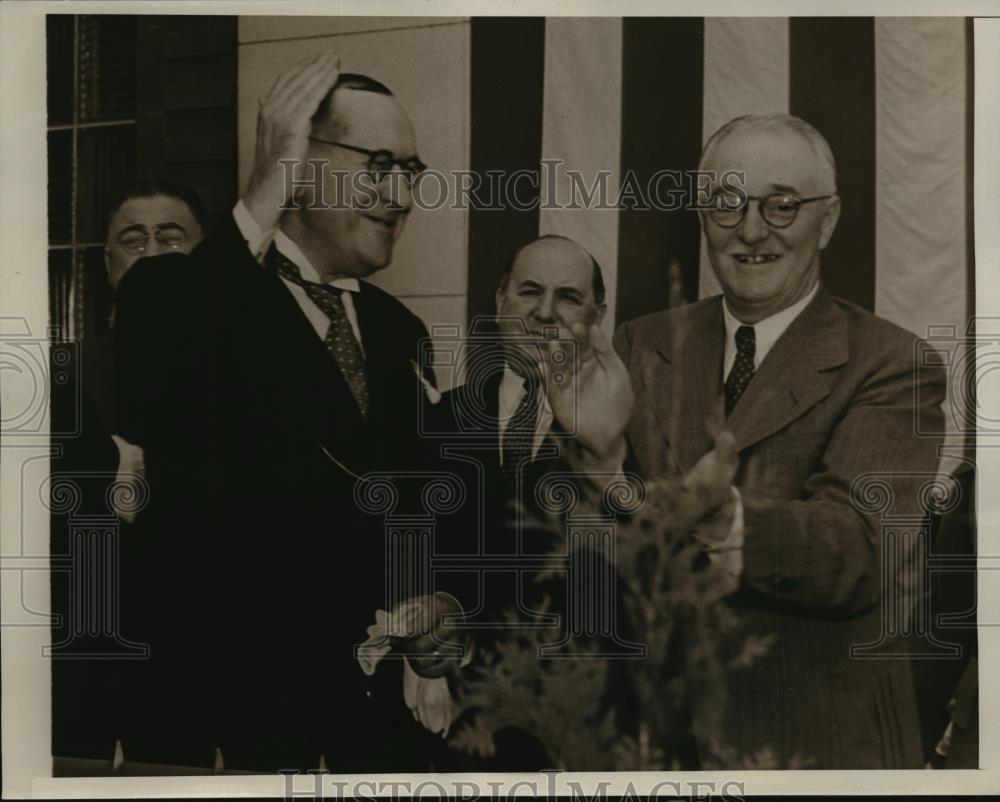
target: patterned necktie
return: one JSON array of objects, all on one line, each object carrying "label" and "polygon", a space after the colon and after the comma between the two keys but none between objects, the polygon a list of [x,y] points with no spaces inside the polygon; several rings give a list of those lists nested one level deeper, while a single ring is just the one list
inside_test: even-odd
[{"label": "patterned necktie", "polygon": [[523,462],[531,457],[535,434],[535,430],[541,398],[538,379],[526,378],[522,397],[503,434],[501,447],[503,476],[508,488],[512,490],[515,486],[518,469]]},{"label": "patterned necktie", "polygon": [[755,343],[755,329],[751,326],[740,326],[735,333],[737,352],[733,366],[724,386],[725,396],[725,416],[729,417],[741,397],[754,374]]},{"label": "patterned necktie", "polygon": [[281,277],[302,287],[316,306],[328,316],[330,323],[325,339],[326,345],[348,383],[363,417],[367,417],[369,397],[365,359],[347,316],[341,295],[344,290],[324,284],[312,282],[303,279],[297,266],[280,253],[277,248],[273,247],[268,252],[266,261]]}]

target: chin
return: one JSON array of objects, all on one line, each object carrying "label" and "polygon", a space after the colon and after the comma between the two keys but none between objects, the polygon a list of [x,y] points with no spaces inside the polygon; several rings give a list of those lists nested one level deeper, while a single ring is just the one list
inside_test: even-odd
[{"label": "chin", "polygon": [[390,266],[393,256],[393,251],[391,248],[383,251],[363,255],[359,260],[359,276],[367,276],[384,269]]}]

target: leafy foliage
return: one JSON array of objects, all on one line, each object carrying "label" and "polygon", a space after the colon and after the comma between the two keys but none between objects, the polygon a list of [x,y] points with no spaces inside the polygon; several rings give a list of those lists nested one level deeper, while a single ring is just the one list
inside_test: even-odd
[{"label": "leafy foliage", "polygon": [[[632,515],[615,522],[614,553],[600,555],[613,563],[618,579],[618,605],[629,640],[645,645],[644,658],[616,661],[571,656],[588,652],[588,644],[570,640],[556,657],[541,657],[543,646],[556,644],[565,634],[549,629],[514,627],[491,647],[482,650],[482,659],[460,678],[457,690],[461,709],[469,713],[450,740],[451,747],[486,758],[495,754],[497,732],[513,727],[537,737],[557,769],[594,771],[647,771],[679,768],[676,745],[692,734],[698,738],[703,762],[759,768],[773,767],[774,755],[765,746],[753,756],[734,755],[720,736],[726,705],[726,672],[743,669],[773,646],[771,638],[748,637],[736,657],[725,659],[722,639],[739,624],[724,599],[736,589],[736,581],[721,564],[708,560],[690,532],[712,515],[705,498],[676,481],[647,483],[645,503]],[[566,556],[569,542],[567,520],[546,520],[553,537],[552,557]],[[558,579],[558,572],[544,569],[536,577],[538,584]],[[553,606],[547,594],[536,608],[544,613]],[[606,511],[605,500],[592,501],[598,513]],[[688,716],[688,704],[697,699],[696,715]],[[507,620],[516,626],[519,617],[508,611]]]}]

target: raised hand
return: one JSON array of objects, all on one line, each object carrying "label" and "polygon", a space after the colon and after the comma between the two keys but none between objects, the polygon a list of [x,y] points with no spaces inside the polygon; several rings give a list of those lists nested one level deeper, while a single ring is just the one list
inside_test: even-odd
[{"label": "raised hand", "polygon": [[340,56],[335,50],[300,62],[277,77],[266,94],[259,99],[254,167],[243,202],[262,230],[267,231],[275,227],[282,213],[282,208],[290,198],[280,160],[293,160],[303,165],[308,152],[311,120],[323,99],[336,83],[340,73]]},{"label": "raised hand", "polygon": [[736,509],[736,495],[732,489],[738,466],[738,457],[732,432],[721,430],[715,435],[715,447],[701,458],[683,480],[683,485],[695,495],[698,507],[702,512],[695,527],[695,537],[708,548],[735,545],[733,538],[738,536],[741,544],[742,532],[733,533],[733,519]]},{"label": "raised hand", "polygon": [[633,409],[634,399],[628,371],[597,323],[588,327],[576,322],[571,331],[572,339],[578,344],[576,360],[564,337],[562,342],[555,340],[542,341],[543,369],[546,391],[554,416],[565,429],[575,432],[575,443],[587,458],[597,463],[615,463],[619,468],[625,452],[624,433]]}]

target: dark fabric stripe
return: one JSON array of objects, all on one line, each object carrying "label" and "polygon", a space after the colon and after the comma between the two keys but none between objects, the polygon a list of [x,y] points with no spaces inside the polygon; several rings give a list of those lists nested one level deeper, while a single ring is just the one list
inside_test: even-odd
[{"label": "dark fabric stripe", "polygon": [[[634,172],[644,190],[651,176],[663,169],[687,171],[696,169],[701,147],[703,95],[704,23],[701,18],[625,18],[623,24],[622,117],[621,161],[622,181],[629,170]],[[623,209],[619,214],[617,308],[616,324],[669,307],[671,260],[677,260],[683,272],[685,293],[689,301],[697,298],[700,250],[699,220],[695,211],[674,211]],[[661,195],[665,197],[670,185],[662,184]]]},{"label": "dark fabric stripe", "polygon": [[969,17],[966,21],[966,35],[965,39],[967,72],[966,93],[966,240],[967,266],[967,316],[971,319],[975,315],[976,303],[975,249],[974,228],[975,221],[974,192],[975,86],[975,60],[974,19]]},{"label": "dark fabric stripe", "polygon": [[[544,18],[473,18],[471,24],[471,126],[470,169],[486,181],[487,170],[503,170],[508,175],[520,169],[538,171],[541,157],[545,26]],[[470,323],[476,315],[490,315],[495,312],[494,293],[506,259],[513,250],[538,235],[539,215],[536,203],[530,212],[507,208],[496,210],[470,208],[469,216],[468,315]],[[518,183],[518,198],[526,202],[533,196],[526,180]]]},{"label": "dark fabric stripe", "polygon": [[873,18],[790,18],[790,111],[816,127],[830,143],[838,167],[838,187],[842,202],[842,212],[837,230],[823,256],[823,280],[830,291],[869,310],[875,309],[875,151],[876,147],[875,108],[875,40]]}]

